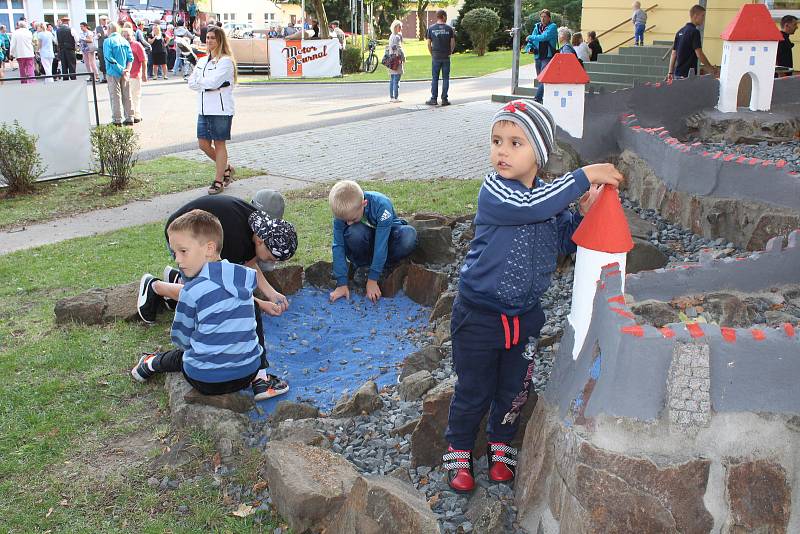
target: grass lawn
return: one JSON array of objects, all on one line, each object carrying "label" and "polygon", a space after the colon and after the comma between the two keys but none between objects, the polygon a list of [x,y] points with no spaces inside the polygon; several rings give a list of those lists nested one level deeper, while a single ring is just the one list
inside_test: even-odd
[{"label": "grass lawn", "polygon": [[[141,352],[169,345],[169,319],[165,314],[155,326],[121,323],[105,326],[54,325],[53,306],[59,298],[95,288],[135,281],[144,271],[159,272],[169,259],[163,245],[163,224],[150,224],[0,256],[0,368],[0,496],[0,532],[270,532],[282,522],[274,516],[239,518],[230,514],[239,505],[226,495],[227,484],[258,484],[258,451],[244,452],[233,475],[215,479],[211,465],[215,447],[203,435],[177,436],[170,430],[161,378],[143,386],[132,381],[128,372]],[[399,212],[434,211],[446,214],[465,214],[474,211],[480,181],[441,180],[405,182],[364,182],[362,186],[389,194]],[[292,262],[306,264],[330,257],[330,216],[325,185],[287,194],[287,219],[296,224],[302,245]],[[179,440],[188,442],[189,462],[180,467],[160,467],[156,460]],[[146,483],[150,477],[164,477],[184,481],[177,489],[163,491]]]},{"label": "grass lawn", "polygon": [[[500,50],[493,52],[487,52],[484,56],[480,57],[471,52],[454,54],[451,58],[451,77],[463,77],[480,76],[511,68],[512,58],[512,50]],[[402,80],[431,80],[431,61],[426,42],[413,39],[409,39],[404,42],[404,48],[407,60]],[[240,76],[240,81],[254,82],[267,81],[283,81],[287,83],[298,83],[314,81],[345,82],[370,81],[389,81],[389,70],[379,63],[377,70],[373,73],[359,73],[347,75],[340,78],[307,79],[301,80],[282,80],[260,76]],[[533,56],[529,54],[521,54],[520,61],[520,66],[533,63]],[[383,56],[386,43],[381,41],[376,50],[379,62]]]},{"label": "grass lawn", "polygon": [[[109,178],[97,175],[40,183],[33,194],[8,197],[0,189],[0,229],[53,219],[93,210],[119,206],[133,201],[208,185],[214,180],[214,163],[201,163],[174,157],[162,157],[157,159],[139,162],[134,169],[134,177],[126,189],[110,194],[107,189]],[[235,178],[243,178],[255,176],[263,172],[244,168],[237,168]]]}]

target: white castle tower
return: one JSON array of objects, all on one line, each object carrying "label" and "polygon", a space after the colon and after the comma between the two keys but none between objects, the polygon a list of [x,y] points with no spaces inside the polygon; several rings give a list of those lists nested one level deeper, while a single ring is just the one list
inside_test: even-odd
[{"label": "white castle tower", "polygon": [[766,4],[744,4],[720,37],[724,40],[719,82],[721,88],[717,108],[723,112],[737,112],[737,101],[739,85],[743,76],[750,75],[752,82],[752,88],[749,109],[766,111],[770,109],[772,96],[778,42],[782,40],[782,35],[773,21]]},{"label": "white castle tower", "polygon": [[614,263],[619,264],[624,289],[626,262],[626,255],[634,246],[626,216],[620,202],[617,189],[606,185],[600,195],[579,226],[572,238],[578,246],[574,274],[571,310],[568,319],[574,331],[573,359],[576,359],[581,351],[591,322],[594,298],[602,267]]},{"label": "white castle tower", "polygon": [[582,138],[583,132],[585,97],[585,86],[590,80],[588,75],[574,54],[564,53],[566,54],[557,53],[537,77],[537,81],[544,84],[544,90],[543,105],[551,112],[557,125],[575,139]]}]

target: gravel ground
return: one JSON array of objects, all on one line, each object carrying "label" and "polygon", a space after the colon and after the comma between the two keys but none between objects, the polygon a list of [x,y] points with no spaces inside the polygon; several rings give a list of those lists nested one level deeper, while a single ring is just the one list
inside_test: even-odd
[{"label": "gravel ground", "polygon": [[753,157],[764,160],[785,160],[787,163],[784,169],[788,171],[795,171],[800,172],[800,140],[785,142],[770,144],[765,141],[755,144],[736,144],[724,142],[708,143],[704,143],[696,148],[701,148],[710,152],[722,151],[728,153],[738,153],[744,156]]},{"label": "gravel ground", "polygon": [[[381,392],[385,408],[368,416],[356,417],[337,427],[327,426],[326,432],[332,439],[331,448],[352,462],[361,473],[377,475],[404,473],[420,491],[424,492],[445,533],[472,532],[473,526],[466,515],[470,497],[456,494],[448,488],[445,472],[425,466],[411,469],[410,446],[411,435],[393,435],[396,429],[417,418],[421,412],[422,401],[408,402],[400,401],[396,385],[390,385]],[[670,264],[697,261],[701,250],[711,249],[717,257],[749,255],[721,239],[711,240],[700,237],[660,217],[652,210],[643,210],[633,202],[623,197],[623,205],[636,211],[640,217],[654,223],[656,227],[649,240],[669,257]],[[551,286],[541,299],[547,318],[539,339],[560,339],[570,307],[572,280],[572,268],[554,274]],[[486,474],[486,458],[476,463],[477,484],[486,491],[490,501],[500,501],[504,509],[504,532],[525,533],[516,521],[517,511],[513,504],[513,486],[505,484],[490,484]],[[552,345],[540,348],[535,355],[537,364],[532,386],[541,393],[546,387],[559,344],[556,340]],[[450,275],[450,289],[457,289],[458,269],[469,242],[461,236],[469,228],[469,224],[457,224],[453,233],[455,246],[459,257],[456,265],[436,266]],[[250,489],[233,484],[228,486],[228,494],[261,500],[263,510],[271,510],[268,489],[255,496]],[[262,447],[269,437],[270,429],[265,423],[255,423],[247,441],[251,447]],[[449,355],[441,361],[440,368],[432,373],[439,382],[453,375],[452,359]],[[416,333],[414,341],[420,345],[430,339],[425,333]],[[526,350],[533,352],[535,344],[529,344]],[[154,484],[163,485],[163,481],[153,480]],[[449,342],[444,345],[449,353]]]}]

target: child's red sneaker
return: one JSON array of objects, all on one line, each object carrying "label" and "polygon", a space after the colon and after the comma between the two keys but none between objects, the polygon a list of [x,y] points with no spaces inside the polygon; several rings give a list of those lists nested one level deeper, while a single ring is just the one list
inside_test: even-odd
[{"label": "child's red sneaker", "polygon": [[507,482],[514,479],[515,474],[517,450],[506,443],[500,442],[489,442],[488,447],[487,456],[489,467],[488,475],[491,481],[496,482]]},{"label": "child's red sneaker", "polygon": [[468,493],[474,490],[475,484],[473,466],[472,452],[468,450],[456,450],[449,446],[448,451],[443,457],[443,468],[448,471],[448,482],[450,487],[457,493]]}]

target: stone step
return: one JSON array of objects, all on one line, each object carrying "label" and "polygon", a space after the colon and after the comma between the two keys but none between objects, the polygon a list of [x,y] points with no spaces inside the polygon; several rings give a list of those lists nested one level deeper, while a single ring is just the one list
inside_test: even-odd
[{"label": "stone step", "polygon": [[640,75],[613,73],[595,73],[590,75],[591,82],[612,82],[624,84],[631,86],[636,82],[640,83],[649,82],[654,82],[663,81],[665,74],[657,75]]},{"label": "stone step", "polygon": [[661,46],[648,46],[636,47],[632,46],[630,47],[622,47],[618,50],[620,55],[628,55],[647,56],[662,57],[665,53],[671,49],[671,47]]},{"label": "stone step", "polygon": [[671,49],[673,45],[673,41],[663,40],[654,40],[652,45],[667,47]]},{"label": "stone step", "polygon": [[620,55],[615,54],[602,54],[598,57],[598,61],[590,63],[611,63],[622,64],[645,65],[653,65],[668,64],[669,58],[662,60],[661,57],[653,56]]},{"label": "stone step", "polygon": [[585,68],[590,77],[595,73],[614,73],[640,75],[664,75],[667,69],[667,65],[660,66],[619,64],[607,63],[602,64],[590,63],[586,63]]}]

